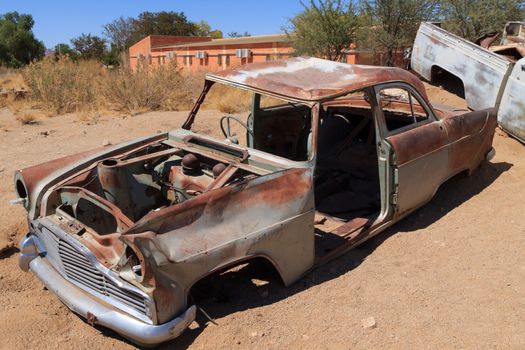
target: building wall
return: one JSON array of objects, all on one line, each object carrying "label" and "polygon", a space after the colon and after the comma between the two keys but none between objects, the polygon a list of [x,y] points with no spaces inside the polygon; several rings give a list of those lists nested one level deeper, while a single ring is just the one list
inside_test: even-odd
[{"label": "building wall", "polygon": [[178,45],[186,43],[203,42],[210,41],[213,39],[209,37],[181,36],[150,35],[141,40],[129,48],[130,67],[134,70],[136,69],[139,62],[147,63],[149,65],[156,66],[160,63],[154,57],[158,56],[159,50],[154,48],[159,46]]},{"label": "building wall", "polygon": [[[153,36],[148,36],[130,47],[129,51],[131,68],[135,70],[139,64],[152,68],[169,63],[173,63],[182,68],[191,72],[201,71],[218,71],[254,62],[262,62],[289,57],[293,55],[293,48],[286,42],[281,40],[253,43],[231,43],[219,45],[208,37]],[[384,55],[367,50],[357,49],[353,43],[344,57],[343,62],[354,64],[384,65]],[[237,57],[237,49],[250,49],[250,57]],[[395,62],[397,66],[403,66],[402,53],[396,53]],[[199,52],[205,53],[204,58],[196,58]],[[196,41],[203,44],[195,45]],[[184,44],[192,44],[187,46]]]},{"label": "building wall", "polygon": [[[212,46],[203,45],[176,49],[170,48],[155,50],[153,55],[156,64],[160,64],[170,62],[175,62],[178,66],[193,72],[201,70],[210,71],[216,71],[238,66],[249,63],[256,62],[261,62],[283,58],[290,57],[294,50],[289,46],[273,42],[275,43],[239,44]],[[247,49],[251,51],[249,57],[237,57],[237,49]],[[199,52],[205,52],[205,58],[196,58]],[[168,53],[172,53],[170,58]]]}]

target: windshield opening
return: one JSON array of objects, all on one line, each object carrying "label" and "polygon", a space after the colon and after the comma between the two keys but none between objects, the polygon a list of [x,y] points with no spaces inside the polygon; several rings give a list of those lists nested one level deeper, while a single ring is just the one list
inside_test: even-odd
[{"label": "windshield opening", "polygon": [[217,83],[208,86],[209,90],[205,96],[199,100],[194,108],[195,113],[190,123],[186,122],[185,125],[191,127],[192,131],[247,148],[255,149],[294,161],[305,161],[309,159],[311,154],[311,124],[312,114],[310,106],[221,84]]}]

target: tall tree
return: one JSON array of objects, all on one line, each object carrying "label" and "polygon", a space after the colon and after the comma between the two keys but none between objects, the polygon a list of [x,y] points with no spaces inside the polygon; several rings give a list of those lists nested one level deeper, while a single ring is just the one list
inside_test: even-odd
[{"label": "tall tree", "polygon": [[523,20],[525,15],[525,8],[523,0],[442,0],[441,5],[440,14],[444,22],[443,24],[446,29],[455,33],[469,40],[474,41],[483,35],[489,33],[503,30],[504,24],[508,21],[519,20]]},{"label": "tall tree", "polygon": [[436,17],[436,12],[438,8],[438,0],[364,0],[360,2],[364,22],[359,34],[361,46],[384,52],[386,53],[386,64],[390,66],[394,65],[394,53],[407,47],[411,47],[421,21],[426,21]]},{"label": "tall tree", "polygon": [[359,18],[351,0],[347,1],[339,0],[310,0],[308,4],[303,3],[303,11],[291,19],[289,23],[290,27],[287,32],[294,48],[297,54],[303,54],[325,58],[330,60],[339,61],[344,54],[343,50],[349,48],[351,43],[355,42],[355,35],[360,23]]},{"label": "tall tree", "polygon": [[34,25],[34,21],[31,15],[21,14],[17,12],[10,12],[0,15],[0,65],[12,67],[18,67],[31,61],[43,57],[45,50],[43,43],[35,38],[32,29]]},{"label": "tall tree", "polygon": [[183,12],[171,12],[162,11],[157,13],[148,12],[144,12],[139,15],[134,24],[136,32],[141,38],[152,34],[161,35],[179,35],[183,36],[188,35],[196,35],[198,28],[196,24],[189,21]]},{"label": "tall tree", "polygon": [[110,23],[104,25],[104,36],[108,39],[109,43],[121,51],[125,50],[136,42],[149,35],[169,35],[192,36],[210,36],[214,38],[221,38],[223,33],[219,30],[213,30],[209,24],[205,21],[194,23],[188,20],[183,12],[144,12],[139,14],[137,18],[127,17],[129,18],[120,17]]},{"label": "tall tree", "polygon": [[104,31],[104,35],[114,47],[121,51],[126,49],[136,42],[141,39],[138,35],[135,24],[136,20],[130,17],[126,18],[120,17],[113,21],[103,26]]},{"label": "tall tree", "polygon": [[82,59],[91,59],[102,60],[106,52],[106,41],[98,36],[93,36],[90,34],[81,34],[80,36],[71,40],[74,48],[78,53]]}]

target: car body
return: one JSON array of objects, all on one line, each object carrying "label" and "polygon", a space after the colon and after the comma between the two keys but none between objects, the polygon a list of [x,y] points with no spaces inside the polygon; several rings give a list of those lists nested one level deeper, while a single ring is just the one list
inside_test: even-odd
[{"label": "car body", "polygon": [[[177,337],[195,318],[196,308],[188,298],[191,287],[206,276],[258,258],[270,262],[286,285],[290,285],[316,266],[344,253],[391,225],[430,200],[442,183],[456,174],[473,171],[495,152],[491,146],[497,119],[493,110],[470,112],[431,106],[421,82],[412,73],[396,68],[350,65],[313,58],[299,57],[290,59],[259,63],[207,75],[203,91],[182,128],[128,142],[89,151],[15,172],[15,187],[19,201],[28,211],[29,232],[20,243],[20,268],[31,271],[70,308],[93,324],[105,326],[140,344],[152,345]],[[227,85],[253,94],[252,110],[246,121],[237,119],[246,129],[246,145],[242,146],[223,123],[235,122],[232,116],[220,121],[227,139],[218,140],[191,132],[192,125],[207,94],[215,85]],[[266,106],[260,100],[282,101]]]},{"label": "car body", "polygon": [[462,92],[469,107],[475,110],[481,110],[487,108],[497,108],[499,126],[513,137],[525,144],[525,59],[525,22],[509,22],[505,27],[500,45],[488,47],[496,39],[497,35],[490,36],[479,40],[480,46],[445,30],[435,24],[428,22],[422,22],[414,42],[411,60],[412,69],[428,81],[444,81],[449,88]]}]

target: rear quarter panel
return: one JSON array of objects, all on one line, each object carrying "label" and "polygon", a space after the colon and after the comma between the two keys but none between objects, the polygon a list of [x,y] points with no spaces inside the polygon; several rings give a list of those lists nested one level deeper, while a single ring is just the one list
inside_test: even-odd
[{"label": "rear quarter panel", "polygon": [[449,150],[449,162],[448,177],[451,177],[462,171],[467,170],[471,172],[477,168],[491,148],[495,130],[497,123],[495,109],[485,109],[448,117],[442,120],[448,134]]}]

